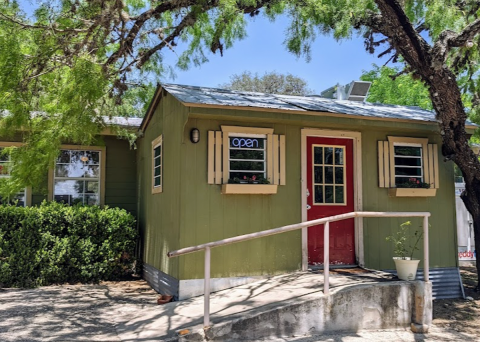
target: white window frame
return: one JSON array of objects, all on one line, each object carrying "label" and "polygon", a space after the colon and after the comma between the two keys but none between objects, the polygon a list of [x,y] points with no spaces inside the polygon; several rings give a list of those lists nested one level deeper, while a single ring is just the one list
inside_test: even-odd
[{"label": "white window frame", "polygon": [[230,149],[230,143],[229,139],[234,136],[243,137],[260,137],[265,138],[265,178],[270,181],[273,173],[272,170],[272,166],[269,162],[272,152],[268,142],[270,137],[275,129],[271,128],[244,127],[236,126],[223,126],[222,124],[221,129],[223,133],[223,147],[223,184],[228,184],[228,180],[230,176],[230,155],[229,157]]},{"label": "white window frame", "polygon": [[[228,179],[231,179],[230,174],[231,172],[248,173],[263,173],[263,178],[268,180],[268,171],[267,167],[268,163],[267,150],[267,134],[259,134],[237,133],[229,132],[228,135],[229,140],[228,142],[227,155],[229,168],[228,173]],[[244,138],[263,139],[264,141],[263,148],[241,149],[244,150],[248,150],[263,151],[264,155],[263,160],[243,159],[236,159],[232,160],[230,157],[230,151],[237,149],[230,147],[230,138]],[[251,170],[253,171],[237,170],[231,170],[230,165],[231,161],[242,161],[263,162],[264,167],[263,171]],[[240,177],[240,181],[242,184],[242,180]]]},{"label": "white window frame", "polygon": [[[59,150],[84,151],[91,151],[100,152],[100,171],[98,179],[99,185],[99,206],[102,207],[105,205],[105,185],[106,163],[106,147],[102,146],[94,146],[72,145],[62,145]],[[63,177],[55,177],[55,169],[57,162],[55,161],[54,168],[49,170],[48,183],[49,181],[48,187],[49,191],[48,196],[48,201],[54,201],[55,179],[74,180],[89,180],[89,178]],[[93,180],[98,178],[92,178]]]},{"label": "white window frame", "polygon": [[[390,176],[391,182],[396,188],[396,172],[395,170],[397,166],[395,163],[395,147],[400,146],[421,147],[421,182],[425,182],[425,165],[428,163],[425,151],[427,151],[428,139],[424,138],[398,137],[389,136],[388,138],[390,149]],[[407,177],[410,178],[418,178],[416,177]],[[403,167],[399,165],[398,167]]]},{"label": "white window frame", "polygon": [[[163,164],[164,160],[163,139],[163,135],[161,135],[152,141],[152,147],[151,152],[152,150],[151,161],[152,165],[151,169],[152,173],[151,177],[152,187],[152,194],[157,194],[163,192]],[[158,148],[160,148],[160,155],[158,156],[160,160],[160,165],[155,166],[155,158],[156,160],[155,151]],[[156,176],[155,171],[156,167],[160,169],[160,175]],[[155,186],[155,180],[157,177],[160,181],[160,185]]]},{"label": "white window frame", "polygon": [[[31,200],[32,196],[31,191],[31,187],[26,187],[23,192],[25,197],[24,206],[31,206]],[[3,148],[14,147],[19,147],[23,145],[22,143],[14,142],[0,142],[0,153]],[[12,177],[9,175],[1,175],[0,173],[0,178],[7,178]]]},{"label": "white window frame", "polygon": [[[400,165],[394,164],[394,182],[397,187],[396,178],[414,178],[418,180],[423,183],[424,181],[424,169],[423,156],[425,152],[421,144],[407,143],[395,143],[393,148],[394,152],[394,158],[399,158],[406,159],[410,158],[415,159],[420,159],[420,166],[412,166]],[[404,156],[395,154],[395,147],[416,147],[420,149],[420,156]],[[397,175],[396,170],[398,168],[403,168],[420,169],[420,176],[414,176]]]}]

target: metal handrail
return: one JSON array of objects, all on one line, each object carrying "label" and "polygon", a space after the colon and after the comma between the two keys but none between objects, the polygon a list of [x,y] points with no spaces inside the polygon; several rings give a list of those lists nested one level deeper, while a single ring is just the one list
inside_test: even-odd
[{"label": "metal handrail", "polygon": [[428,212],[351,212],[351,213],[336,215],[328,217],[280,227],[259,232],[247,234],[225,239],[180,249],[168,252],[167,255],[170,258],[195,252],[205,250],[204,281],[204,327],[210,326],[210,272],[211,248],[249,240],[282,233],[318,225],[324,224],[324,295],[329,295],[329,232],[330,222],[334,222],[351,218],[362,217],[423,217],[424,251],[424,281],[429,283],[429,255],[428,232],[428,218],[432,215]]}]

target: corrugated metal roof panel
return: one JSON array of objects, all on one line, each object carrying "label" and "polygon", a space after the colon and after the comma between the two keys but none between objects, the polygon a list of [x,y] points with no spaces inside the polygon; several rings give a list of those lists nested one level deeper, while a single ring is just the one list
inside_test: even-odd
[{"label": "corrugated metal roof panel", "polygon": [[[436,122],[435,113],[432,111],[424,110],[418,107],[392,105],[378,104],[363,102],[329,99],[318,96],[298,96],[280,95],[238,91],[227,90],[223,89],[202,87],[171,84],[163,84],[162,87],[182,102],[186,103],[208,105],[217,105],[285,110],[327,112],[382,119],[385,118],[432,122]],[[469,120],[467,125],[473,125]]]},{"label": "corrugated metal roof panel", "polygon": [[[460,298],[465,298],[465,295],[462,280],[460,274],[459,269],[455,267],[448,267],[444,268],[429,268],[429,278],[432,283],[432,295],[433,299]],[[416,275],[416,280],[424,280],[423,269],[418,269]],[[397,274],[395,270],[383,270],[386,272]]]}]

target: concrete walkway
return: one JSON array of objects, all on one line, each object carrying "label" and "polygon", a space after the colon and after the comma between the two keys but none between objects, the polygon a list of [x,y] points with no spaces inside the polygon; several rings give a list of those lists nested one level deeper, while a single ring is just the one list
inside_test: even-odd
[{"label": "concrete walkway", "polygon": [[[183,329],[193,330],[202,328],[203,316],[203,297],[162,305],[156,305],[157,294],[142,281],[115,283],[110,282],[98,285],[84,285],[50,286],[30,290],[0,289],[0,341],[161,341],[176,340],[177,332]],[[322,296],[323,275],[314,273],[296,273],[276,277],[212,294],[211,308],[213,324],[237,317],[248,315],[254,310],[265,309],[279,304],[273,304],[281,298],[281,304],[296,301],[299,297]],[[415,341],[421,340],[436,341],[431,334],[420,339],[409,331],[383,331],[323,336],[299,336],[270,340],[303,342],[314,341],[340,341],[345,342],[365,340],[376,341]],[[354,284],[365,284],[392,280],[390,275],[379,273],[350,274],[342,271],[331,274],[332,291]],[[438,341],[469,340],[468,336],[453,332],[441,332],[443,337]],[[372,334],[380,336],[377,340]]]},{"label": "concrete walkway", "polygon": [[[211,296],[211,323],[215,325],[226,320],[233,320],[248,316],[260,311],[265,311],[281,305],[289,305],[296,302],[301,298],[309,296],[323,296],[323,274],[308,272],[297,272],[297,273],[282,275],[226,290],[217,292]],[[156,309],[140,315],[129,312],[130,320],[118,326],[117,331],[122,340],[142,340],[160,337],[166,339],[175,337],[180,330],[187,329],[191,331],[203,329],[203,296],[179,302],[167,304]],[[368,284],[391,280],[391,275],[384,273],[348,273],[340,271],[341,276],[336,272],[332,272],[331,281],[331,291],[354,284]],[[125,309],[120,309],[120,313],[126,313]]]}]

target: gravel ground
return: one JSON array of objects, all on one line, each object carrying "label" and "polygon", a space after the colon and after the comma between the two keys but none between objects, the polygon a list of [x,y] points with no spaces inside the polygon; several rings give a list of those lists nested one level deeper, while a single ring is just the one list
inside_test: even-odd
[{"label": "gravel ground", "polygon": [[[123,282],[105,282],[98,285],[73,285],[51,286],[28,290],[14,289],[0,289],[0,342],[23,341],[93,341],[121,341],[117,328],[130,320],[129,312],[136,315],[143,310],[149,311],[156,307],[158,295],[142,280]],[[331,342],[386,341],[480,341],[480,318],[474,309],[478,309],[478,296],[472,301],[460,300],[434,301],[434,322],[429,334],[414,334],[408,330],[367,331],[363,332],[316,336],[294,336],[287,338],[264,340],[279,342],[283,341],[302,342],[325,341]]]},{"label": "gravel ground", "polygon": [[98,285],[74,285],[48,286],[35,289],[22,290],[16,289],[0,289],[0,341],[4,342],[17,341],[120,341],[116,329],[117,324],[128,321],[129,317],[123,313],[132,310],[147,310],[151,307],[155,307],[158,294],[154,291],[142,280],[123,282],[105,282]]}]

